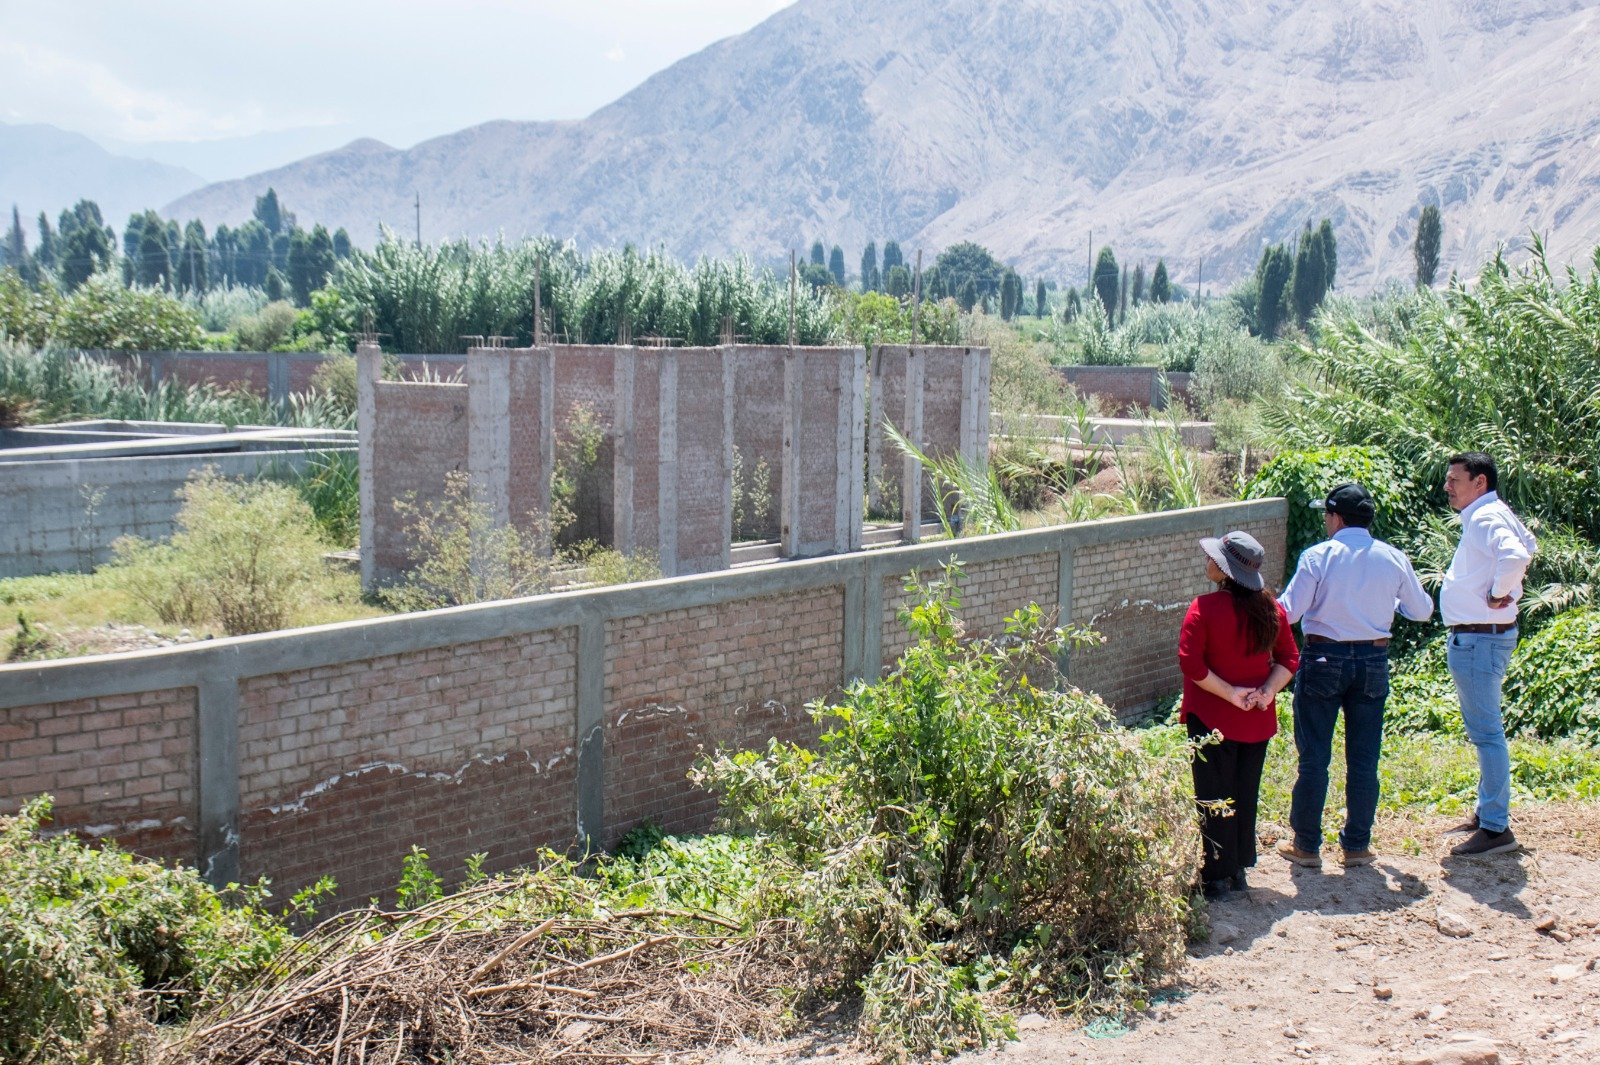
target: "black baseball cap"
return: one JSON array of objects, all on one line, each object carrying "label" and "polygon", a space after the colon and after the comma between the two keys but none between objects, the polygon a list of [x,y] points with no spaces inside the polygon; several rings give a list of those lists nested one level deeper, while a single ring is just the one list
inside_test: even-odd
[{"label": "black baseball cap", "polygon": [[1371,494],[1360,483],[1348,482],[1336,486],[1328,494],[1324,500],[1313,501],[1308,505],[1317,509],[1323,509],[1341,516],[1370,520],[1376,515],[1376,504]]}]

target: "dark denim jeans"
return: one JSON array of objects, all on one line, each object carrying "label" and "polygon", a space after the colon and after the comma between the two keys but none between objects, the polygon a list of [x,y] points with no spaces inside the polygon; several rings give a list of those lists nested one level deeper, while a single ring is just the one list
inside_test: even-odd
[{"label": "dark denim jeans", "polygon": [[1293,700],[1295,745],[1298,753],[1298,775],[1292,794],[1290,821],[1298,848],[1310,851],[1321,850],[1322,824],[1335,724],[1341,709],[1345,716],[1346,789],[1346,818],[1339,842],[1349,852],[1368,848],[1379,794],[1378,767],[1381,750],[1384,709],[1390,687],[1386,648],[1332,643],[1307,643],[1303,649]]}]

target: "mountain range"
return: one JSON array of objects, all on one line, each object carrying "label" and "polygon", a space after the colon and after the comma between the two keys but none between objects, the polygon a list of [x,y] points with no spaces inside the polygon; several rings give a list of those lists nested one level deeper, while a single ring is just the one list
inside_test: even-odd
[{"label": "mountain range", "polygon": [[[18,208],[30,248],[38,239],[35,218],[43,210],[55,226],[60,211],[84,197],[97,201],[106,220],[119,228],[131,213],[162,204],[186,192],[207,184],[204,178],[184,168],[110,152],[87,137],[44,124],[0,124],[0,209]],[[9,215],[0,224],[0,230],[10,225]]]},{"label": "mountain range", "polygon": [[1339,239],[1340,287],[1358,290],[1409,277],[1415,217],[1423,204],[1438,203],[1444,218],[1443,270],[1473,271],[1501,243],[1517,246],[1539,230],[1558,259],[1587,257],[1600,231],[1600,10],[1589,0],[875,0],[800,0],[754,28],[676,63],[586,119],[568,122],[490,122],[400,150],[369,140],[178,197],[165,213],[237,224],[269,185],[300,218],[343,227],[368,244],[384,222],[409,236],[420,197],[423,238],[551,233],[588,245],[657,244],[682,257],[743,252],[771,262],[818,239],[843,246],[851,263],[868,240],[898,239],[908,251],[975,239],[1024,272],[1082,282],[1091,245],[1111,244],[1123,261],[1166,259],[1176,282],[1229,283],[1252,270],[1264,242],[1291,238],[1305,223],[1331,217]]}]

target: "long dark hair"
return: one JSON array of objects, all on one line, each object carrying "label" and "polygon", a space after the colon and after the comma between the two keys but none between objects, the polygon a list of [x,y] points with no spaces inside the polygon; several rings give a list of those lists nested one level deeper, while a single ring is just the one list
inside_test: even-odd
[{"label": "long dark hair", "polygon": [[1275,596],[1271,588],[1265,585],[1259,590],[1248,589],[1229,577],[1225,577],[1221,585],[1230,595],[1241,634],[1247,641],[1250,653],[1265,653],[1271,650],[1277,637],[1280,618]]}]

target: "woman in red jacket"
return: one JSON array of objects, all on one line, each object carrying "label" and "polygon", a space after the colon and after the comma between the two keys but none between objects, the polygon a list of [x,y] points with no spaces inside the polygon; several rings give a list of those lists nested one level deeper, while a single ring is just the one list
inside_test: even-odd
[{"label": "woman in red jacket", "polygon": [[1218,584],[1218,590],[1195,598],[1182,624],[1178,655],[1184,682],[1180,715],[1193,741],[1219,731],[1223,740],[1194,750],[1192,769],[1197,802],[1201,804],[1204,855],[1202,878],[1207,898],[1247,887],[1245,870],[1255,864],[1258,793],[1268,742],[1277,730],[1276,694],[1289,683],[1300,659],[1289,622],[1260,574],[1265,552],[1258,540],[1237,530],[1222,537],[1201,540],[1209,578]]}]

